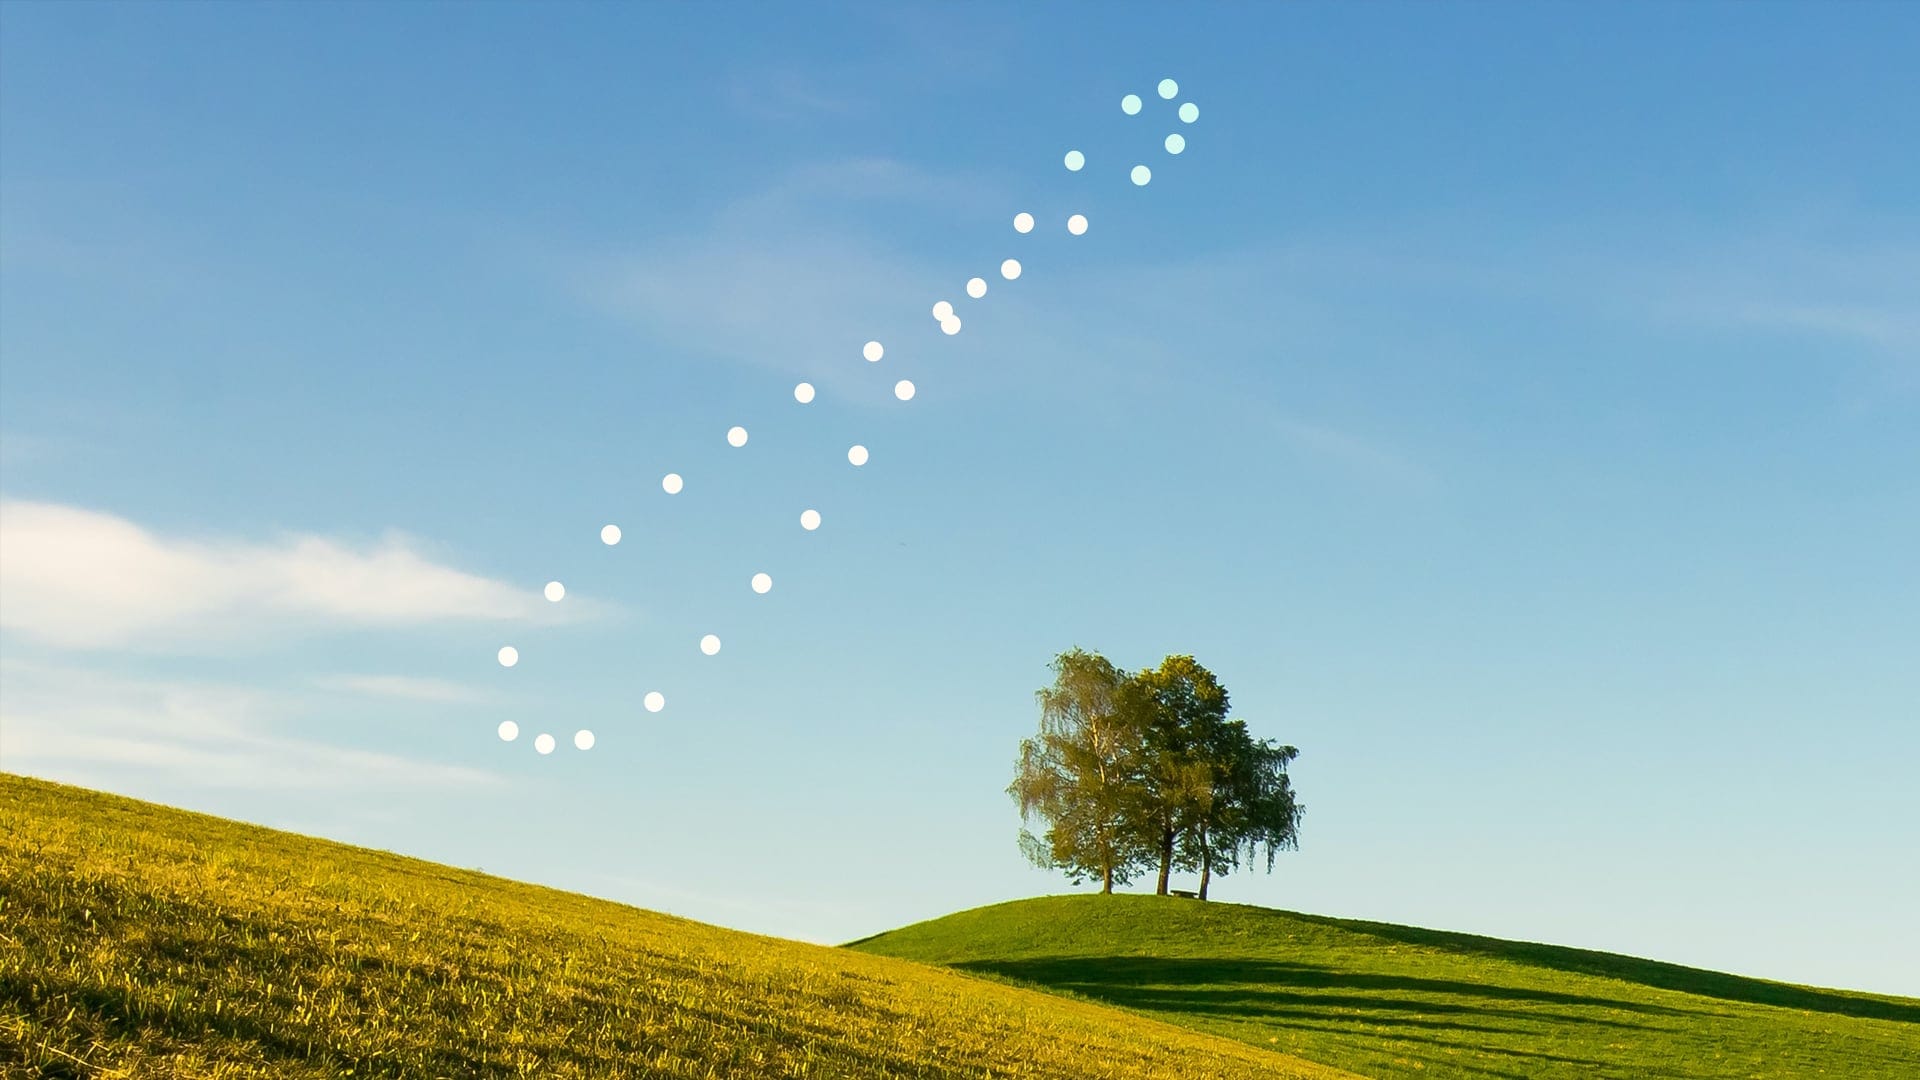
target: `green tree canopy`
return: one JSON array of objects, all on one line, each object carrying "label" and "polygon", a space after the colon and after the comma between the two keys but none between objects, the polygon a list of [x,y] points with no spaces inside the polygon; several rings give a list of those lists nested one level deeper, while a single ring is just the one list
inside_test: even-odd
[{"label": "green tree canopy", "polygon": [[1180,838],[1180,863],[1186,869],[1200,869],[1199,897],[1206,900],[1213,874],[1224,874],[1239,866],[1243,854],[1251,863],[1264,852],[1269,873],[1279,850],[1298,848],[1298,831],[1303,808],[1295,799],[1286,768],[1299,754],[1296,748],[1253,738],[1243,720],[1231,720],[1219,727],[1204,754],[1211,779],[1211,791],[1190,816]]},{"label": "green tree canopy", "polygon": [[1102,881],[1102,892],[1111,892],[1115,882],[1128,883],[1138,868],[1141,854],[1135,834],[1143,735],[1136,715],[1122,707],[1128,677],[1100,655],[1077,649],[1061,654],[1051,665],[1056,681],[1036,694],[1041,709],[1040,732],[1021,743],[1016,778],[1007,791],[1018,801],[1024,823],[1044,822],[1047,827],[1040,838],[1024,827],[1020,834],[1022,850],[1038,865],[1067,870],[1076,883],[1089,877]]},{"label": "green tree canopy", "polygon": [[1129,676],[1098,654],[1075,649],[1054,659],[1055,684],[1038,692],[1042,715],[1039,735],[1022,742],[1016,778],[1009,791],[1019,803],[1024,820],[1048,825],[1041,838],[1022,828],[1021,847],[1036,864],[1068,870],[1076,882],[1097,877],[1106,891],[1157,865],[1156,892],[1167,894],[1173,871],[1200,872],[1199,897],[1206,898],[1212,877],[1264,856],[1270,873],[1277,851],[1296,848],[1302,812],[1285,769],[1299,755],[1296,748],[1254,738],[1243,720],[1229,718],[1229,694],[1217,678],[1190,655],[1169,656],[1158,666]]},{"label": "green tree canopy", "polygon": [[1139,709],[1147,759],[1141,772],[1145,813],[1138,823],[1138,830],[1158,861],[1157,894],[1167,894],[1171,871],[1195,869],[1184,857],[1180,840],[1200,819],[1213,813],[1219,794],[1218,764],[1214,761],[1229,708],[1229,694],[1212,673],[1189,655],[1167,656],[1159,666],[1134,675],[1122,695],[1130,710]]}]

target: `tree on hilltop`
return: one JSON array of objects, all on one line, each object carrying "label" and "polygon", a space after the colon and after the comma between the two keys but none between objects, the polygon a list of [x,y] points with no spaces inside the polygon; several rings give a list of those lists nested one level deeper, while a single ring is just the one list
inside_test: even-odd
[{"label": "tree on hilltop", "polygon": [[1228,712],[1228,695],[1215,676],[1187,654],[1166,657],[1157,668],[1143,670],[1131,678],[1122,696],[1130,708],[1140,710],[1139,724],[1145,733],[1146,762],[1142,774],[1145,813],[1139,829],[1158,862],[1157,895],[1167,895],[1172,869],[1195,869],[1182,855],[1180,841],[1219,800],[1221,766],[1214,760]]},{"label": "tree on hilltop", "polygon": [[1199,898],[1206,899],[1212,879],[1265,855],[1269,873],[1278,851],[1296,848],[1302,812],[1285,769],[1299,755],[1296,748],[1254,738],[1243,720],[1229,719],[1229,696],[1216,677],[1189,655],[1168,656],[1158,667],[1128,675],[1097,654],[1075,649],[1054,659],[1055,684],[1037,693],[1042,713],[1039,735],[1023,741],[1015,780],[1008,790],[1019,803],[1024,822],[1044,821],[1047,827],[1041,838],[1022,828],[1021,848],[1037,865],[1068,870],[1075,882],[1097,877],[1106,893],[1144,869],[1157,866],[1156,893],[1166,895],[1173,871],[1200,873]]},{"label": "tree on hilltop", "polygon": [[1040,838],[1024,827],[1020,834],[1021,848],[1036,865],[1067,870],[1076,883],[1089,877],[1101,881],[1103,894],[1130,881],[1141,860],[1136,834],[1143,736],[1136,713],[1123,707],[1128,677],[1100,655],[1077,649],[1058,655],[1050,667],[1057,674],[1053,685],[1036,692],[1042,715],[1038,735],[1021,743],[1016,776],[1008,791],[1020,805],[1023,823],[1044,822],[1047,827]]},{"label": "tree on hilltop", "polygon": [[1296,799],[1285,768],[1299,755],[1295,747],[1252,738],[1243,720],[1232,720],[1222,725],[1206,754],[1213,781],[1206,798],[1198,804],[1180,839],[1182,864],[1200,869],[1199,899],[1207,899],[1212,876],[1240,867],[1242,855],[1252,864],[1264,852],[1269,873],[1279,850],[1298,849],[1298,829],[1304,808]]}]

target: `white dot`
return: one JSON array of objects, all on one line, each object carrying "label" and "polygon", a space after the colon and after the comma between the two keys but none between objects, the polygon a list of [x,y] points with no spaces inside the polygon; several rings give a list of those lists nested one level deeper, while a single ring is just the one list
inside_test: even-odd
[{"label": "white dot", "polygon": [[769,574],[762,572],[753,575],[750,582],[750,586],[755,593],[764,595],[769,592],[772,587],[772,580]]},{"label": "white dot", "polygon": [[943,332],[950,336],[955,335],[961,330],[962,324],[961,320],[956,316],[941,321],[940,325]]},{"label": "white dot", "polygon": [[544,755],[551,754],[555,746],[555,740],[551,734],[542,733],[535,738],[534,747],[538,753]]},{"label": "white dot", "polygon": [[953,305],[948,301],[943,300],[934,304],[931,310],[932,317],[939,322],[953,316]]},{"label": "white dot", "polygon": [[1162,80],[1158,85],[1159,96],[1163,99],[1170,100],[1178,94],[1178,85],[1175,80],[1168,78]]},{"label": "white dot", "polygon": [[732,446],[738,448],[746,445],[749,438],[748,432],[744,427],[734,426],[727,431],[727,442]]},{"label": "white dot", "polygon": [[564,585],[558,581],[551,581],[544,587],[544,597],[551,602],[559,602],[564,598],[566,591]]},{"label": "white dot", "polygon": [[1138,95],[1128,94],[1123,97],[1121,104],[1122,111],[1128,115],[1135,115],[1139,113],[1142,107],[1142,100]]},{"label": "white dot", "polygon": [[863,347],[862,353],[865,359],[870,362],[877,362],[881,360],[884,354],[884,347],[879,341],[869,341]]},{"label": "white dot", "polygon": [[603,543],[610,546],[616,545],[620,542],[622,534],[618,525],[608,524],[600,531],[600,537]]},{"label": "white dot", "polygon": [[800,516],[800,523],[803,529],[810,531],[818,529],[821,523],[821,516],[817,510],[807,509]]},{"label": "white dot", "polygon": [[966,292],[971,298],[978,299],[985,295],[987,291],[987,283],[983,278],[975,277],[967,281]]},{"label": "white dot", "polygon": [[576,748],[582,751],[590,750],[595,744],[595,737],[593,731],[582,729],[576,732],[573,740]]},{"label": "white dot", "polygon": [[501,666],[510,668],[516,665],[519,659],[519,654],[516,648],[511,646],[505,646],[498,651],[497,658]]},{"label": "white dot", "polygon": [[1165,140],[1165,148],[1169,154],[1178,155],[1184,151],[1186,143],[1184,136],[1178,133],[1168,134]]},{"label": "white dot", "polygon": [[503,741],[513,741],[518,738],[519,730],[518,724],[511,720],[506,720],[499,725],[497,730],[499,738]]},{"label": "white dot", "polygon": [[664,709],[665,699],[663,695],[655,690],[647,693],[643,699],[643,704],[647,711],[657,713]]},{"label": "white dot", "polygon": [[1085,166],[1085,155],[1079,150],[1070,150],[1064,157],[1065,167],[1070,171],[1079,171]]},{"label": "white dot", "polygon": [[676,473],[669,473],[664,476],[661,483],[663,489],[668,495],[678,494],[683,490],[684,484],[682,477]]},{"label": "white dot", "polygon": [[1077,236],[1084,235],[1088,227],[1088,219],[1083,214],[1074,214],[1067,220],[1067,228],[1070,234]]},{"label": "white dot", "polygon": [[802,382],[797,384],[794,390],[794,396],[796,401],[802,404],[812,403],[815,396],[815,388],[809,382]]},{"label": "white dot", "polygon": [[709,656],[715,655],[720,651],[721,645],[720,639],[715,635],[709,634],[702,637],[699,644],[701,652]]},{"label": "white dot", "polygon": [[869,451],[865,446],[856,444],[850,448],[847,454],[847,458],[851,465],[858,467],[863,466],[869,461]]},{"label": "white dot", "polygon": [[1034,218],[1030,213],[1022,212],[1015,216],[1013,223],[1016,232],[1023,234],[1030,233],[1034,226]]},{"label": "white dot", "polygon": [[1007,259],[1002,264],[1000,270],[1002,277],[1007,280],[1014,280],[1020,277],[1022,270],[1020,262],[1014,259]]},{"label": "white dot", "polygon": [[1197,105],[1188,101],[1180,106],[1178,112],[1179,119],[1186,123],[1194,123],[1200,114]]},{"label": "white dot", "polygon": [[895,396],[901,401],[909,401],[915,396],[916,388],[910,380],[900,380],[894,387]]},{"label": "white dot", "polygon": [[1146,165],[1136,165],[1131,172],[1131,180],[1137,186],[1146,186],[1151,180],[1151,171]]}]

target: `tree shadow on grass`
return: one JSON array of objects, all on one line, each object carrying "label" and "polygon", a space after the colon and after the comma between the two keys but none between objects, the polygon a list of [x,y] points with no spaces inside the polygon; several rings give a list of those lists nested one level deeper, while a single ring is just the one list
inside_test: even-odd
[{"label": "tree shadow on grass", "polygon": [[[1553,1029],[1593,1024],[1622,1033],[1604,1038],[1641,1038],[1664,1028],[1663,1019],[1688,1015],[1688,1011],[1626,1000],[1486,983],[1343,971],[1317,965],[1279,961],[1125,956],[1062,956],[1006,960],[978,960],[953,965],[963,970],[1154,1014],[1262,1025],[1444,1048],[1450,1053],[1470,1051],[1504,1061],[1575,1068],[1586,1074],[1620,1075],[1609,1062],[1531,1046]],[[1449,1059],[1449,1064],[1489,1076],[1519,1076],[1478,1061],[1471,1066]]]},{"label": "tree shadow on grass", "polygon": [[1498,1021],[1516,1021],[1525,1024],[1591,1024],[1626,1030],[1652,1030],[1651,1025],[1547,1010],[1528,1011],[1430,1000],[1294,993],[1238,987],[1188,988],[1147,987],[1123,991],[1124,997],[1114,995],[1109,988],[1055,986],[1088,996],[1097,996],[1134,1008],[1188,1015],[1207,1015],[1239,1020],[1272,1020],[1291,1023],[1293,1019],[1335,1019],[1350,1028],[1357,1024],[1518,1035],[1528,1034],[1526,1027],[1498,1026]]},{"label": "tree shadow on grass", "polygon": [[[1630,1076],[1634,1080],[1693,1080],[1698,1073],[1683,1072],[1637,1060],[1630,1063],[1599,1060],[1549,1052],[1488,1045],[1476,1045],[1470,1048],[1476,1054],[1500,1058],[1517,1065],[1539,1062],[1580,1067],[1583,1074],[1609,1077]],[[1512,1080],[1535,1080],[1539,1075],[1537,1070],[1523,1073],[1506,1071],[1483,1061],[1463,1061],[1454,1055],[1462,1047],[1458,1042],[1420,1034],[1396,1033],[1389,1037],[1397,1043],[1419,1043],[1435,1048],[1437,1054],[1408,1053],[1431,1064],[1469,1070],[1478,1075],[1508,1078]],[[1302,1026],[1330,1032],[1345,1032],[1351,1029],[1327,1024],[1303,1024]]]},{"label": "tree shadow on grass", "polygon": [[1573,973],[1627,981],[1650,987],[1742,1003],[1905,1023],[1920,1023],[1920,1001],[1798,986],[1604,952],[1483,937],[1475,935],[1288,912],[1290,918],[1398,942]]},{"label": "tree shadow on grass", "polygon": [[[1682,1016],[1684,1011],[1639,1002],[1487,983],[1344,971],[1313,964],[1251,959],[1169,958],[1131,956],[1077,956],[969,961],[953,965],[961,969],[1069,991],[1132,1008],[1183,1013],[1203,1013],[1242,1019],[1269,1017],[1279,1019],[1301,1010],[1345,1009],[1347,1021],[1471,1029],[1472,1020],[1514,1020],[1532,1023],[1581,1023],[1623,1028],[1646,1028],[1651,1025],[1611,1017],[1563,1011],[1568,1008],[1599,1009],[1650,1016]],[[1420,1021],[1420,1015],[1444,1018]]]}]

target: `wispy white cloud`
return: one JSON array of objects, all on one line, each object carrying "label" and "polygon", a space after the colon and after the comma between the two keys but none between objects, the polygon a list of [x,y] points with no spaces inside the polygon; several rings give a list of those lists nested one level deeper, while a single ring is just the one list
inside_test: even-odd
[{"label": "wispy white cloud", "polygon": [[918,270],[904,262],[845,241],[826,240],[806,245],[765,246],[744,240],[689,240],[594,262],[582,279],[582,288],[597,307],[640,325],[666,344],[790,374],[807,374],[815,367],[817,345],[858,322],[861,299],[892,292],[897,282],[918,276]]},{"label": "wispy white cloud", "polygon": [[[830,392],[862,388],[857,367],[819,364],[822,342],[849,342],[849,328],[871,326],[888,312],[919,318],[934,299],[946,294],[973,314],[958,286],[974,272],[990,278],[990,293],[978,315],[1008,345],[947,374],[942,393],[964,397],[1001,393],[1012,378],[1027,396],[1066,396],[1081,413],[1123,412],[1127,402],[1197,394],[1244,402],[1245,388],[1214,366],[1196,362],[1193,335],[1180,328],[1233,322],[1249,327],[1248,346],[1281,356],[1302,342],[1336,332],[1334,315],[1313,300],[1309,284],[1333,274],[1365,278],[1393,261],[1392,254],[1295,243],[1133,263],[1063,264],[1045,305],[997,277],[994,266],[957,267],[891,247],[860,229],[822,228],[844,206],[902,203],[937,208],[947,219],[994,218],[1014,203],[980,177],[937,175],[891,159],[860,158],[808,164],[731,203],[702,229],[666,243],[582,261],[575,285],[589,303],[641,326],[655,339],[686,350],[810,379]],[[1309,456],[1347,472],[1403,487],[1434,488],[1432,471],[1380,443],[1312,417],[1288,416],[1269,429]],[[890,408],[884,396],[866,394],[850,400]],[[1276,412],[1264,403],[1246,402],[1266,421]],[[1124,298],[1125,315],[1114,316],[1115,298]]]},{"label": "wispy white cloud", "polygon": [[1797,330],[1920,356],[1920,303],[1907,310],[1892,306],[1840,303],[1748,303],[1729,307],[1727,314],[1730,321],[1755,327]]},{"label": "wispy white cloud", "polygon": [[1706,230],[1695,222],[1630,219],[1588,221],[1550,232],[1517,234],[1492,221],[1471,233],[1409,223],[1396,234],[1328,238],[1296,250],[1314,273],[1341,286],[1364,280],[1377,292],[1476,297],[1535,308],[1569,309],[1659,327],[1681,327],[1720,332],[1785,331],[1886,354],[1920,359],[1920,293],[1906,283],[1920,278],[1920,235],[1913,222],[1892,218],[1844,229],[1829,222],[1756,223],[1745,228]]},{"label": "wispy white cloud", "polygon": [[55,503],[0,500],[0,628],[52,645],[70,648],[133,647],[178,650],[254,638],[264,632],[314,624],[405,625],[445,620],[553,620],[565,617],[534,592],[437,563],[417,550],[415,541],[396,535],[364,547],[314,535],[291,535],[268,541],[166,537],[112,514]]},{"label": "wispy white cloud", "polygon": [[348,675],[325,676],[314,683],[321,688],[374,697],[432,703],[467,704],[489,700],[490,695],[475,688],[446,680],[423,677],[392,675]]},{"label": "wispy white cloud", "polygon": [[487,771],[321,742],[287,733],[302,716],[300,704],[289,698],[239,686],[123,677],[97,670],[7,661],[0,663],[0,764],[12,771],[121,791],[159,782],[210,788],[291,790],[381,788],[404,790],[484,786],[501,780]]},{"label": "wispy white cloud", "polygon": [[737,360],[787,374],[812,376],[821,350],[889,312],[924,311],[932,302],[926,291],[943,281],[956,291],[967,275],[950,266],[911,256],[873,236],[866,222],[875,207],[939,208],[943,217],[997,215],[1007,199],[987,177],[933,173],[903,161],[881,157],[859,157],[801,165],[728,202],[708,221],[686,233],[634,247],[572,258],[571,289],[591,306],[646,329],[656,340],[688,352]]},{"label": "wispy white cloud", "polygon": [[727,87],[730,100],[740,112],[763,119],[785,121],[815,116],[838,117],[855,113],[858,104],[857,99],[828,88],[815,77],[794,68],[756,67],[735,72],[729,79]]},{"label": "wispy white cloud", "polygon": [[1895,227],[1873,242],[1809,237],[1798,233],[1744,237],[1709,247],[1699,244],[1662,261],[1634,262],[1615,268],[1601,282],[1602,294],[1635,297],[1644,311],[1660,321],[1747,332],[1784,332],[1920,362],[1920,294],[1907,283],[1920,278],[1920,237]]},{"label": "wispy white cloud", "polygon": [[0,470],[16,469],[28,464],[44,461],[57,455],[57,444],[54,440],[39,436],[23,434],[18,432],[0,432]]},{"label": "wispy white cloud", "polygon": [[1349,432],[1323,425],[1282,418],[1274,422],[1275,431],[1305,453],[1333,462],[1346,469],[1411,490],[1430,493],[1439,487],[1438,479],[1431,469],[1392,449]]},{"label": "wispy white cloud", "polygon": [[861,156],[807,163],[789,170],[766,186],[733,199],[720,210],[712,225],[717,232],[735,231],[770,248],[769,231],[777,238],[812,232],[830,211],[844,209],[860,217],[870,216],[877,206],[899,205],[940,211],[947,221],[1000,213],[1010,199],[996,181],[977,173],[933,172],[900,159],[881,156]]}]

